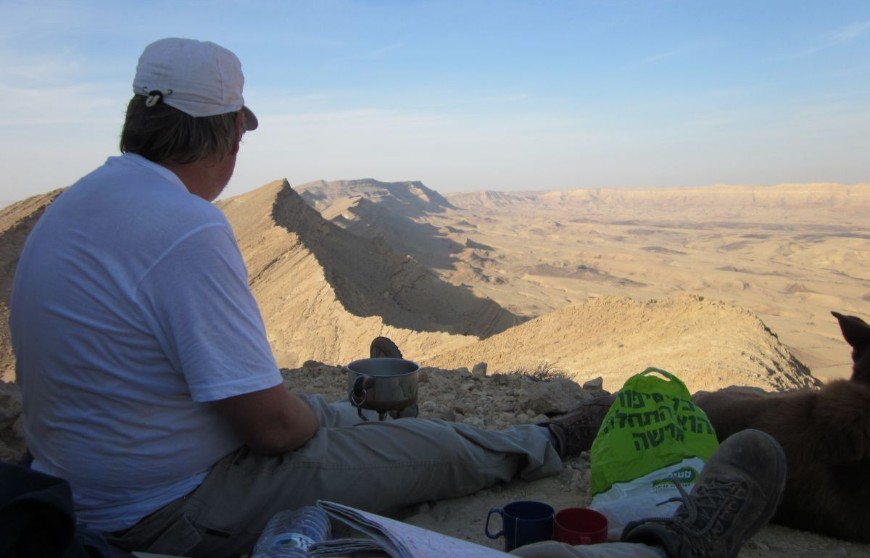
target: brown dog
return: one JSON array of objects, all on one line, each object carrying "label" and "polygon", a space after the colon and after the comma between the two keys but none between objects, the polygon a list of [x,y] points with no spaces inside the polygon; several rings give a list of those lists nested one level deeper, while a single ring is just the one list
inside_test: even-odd
[{"label": "brown dog", "polygon": [[820,389],[780,393],[766,393],[756,389],[735,387],[713,392],[698,392],[694,400],[706,413],[721,440],[745,428],[759,429],[772,435],[780,442],[788,458],[788,480],[782,502],[774,518],[774,522],[843,539],[870,542],[870,326],[860,318],[832,312],[839,322],[844,338],[852,347],[853,373],[850,379],[832,381]]}]

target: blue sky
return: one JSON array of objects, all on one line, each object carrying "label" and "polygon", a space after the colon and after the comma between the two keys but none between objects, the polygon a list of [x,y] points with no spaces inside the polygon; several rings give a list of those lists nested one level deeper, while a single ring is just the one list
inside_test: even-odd
[{"label": "blue sky", "polygon": [[870,2],[863,0],[774,0],[378,1],[194,1],[0,0],[0,169],[0,201],[12,201],[68,185],[118,151],[117,141],[138,55],[148,42],[171,35],[216,41],[239,55],[246,77],[245,99],[261,120],[260,130],[246,135],[235,174],[224,198],[286,176],[292,185],[320,179],[420,180],[438,192],[619,187],[700,186],[719,183],[764,185],[797,182],[870,183]]}]

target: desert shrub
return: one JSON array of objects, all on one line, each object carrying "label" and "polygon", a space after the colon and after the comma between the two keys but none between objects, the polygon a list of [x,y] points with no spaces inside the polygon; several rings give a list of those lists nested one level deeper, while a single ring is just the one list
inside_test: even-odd
[{"label": "desert shrub", "polygon": [[538,364],[536,368],[532,369],[520,368],[517,373],[528,377],[535,381],[547,381],[559,378],[567,378],[567,374],[563,370],[559,369],[552,363],[544,361]]}]

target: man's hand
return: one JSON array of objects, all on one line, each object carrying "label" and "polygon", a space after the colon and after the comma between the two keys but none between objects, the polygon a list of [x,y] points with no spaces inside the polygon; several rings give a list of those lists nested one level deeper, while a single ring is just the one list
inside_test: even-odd
[{"label": "man's hand", "polygon": [[308,404],[292,393],[283,384],[267,389],[224,399],[215,402],[217,409],[228,418],[246,445],[256,453],[267,454],[277,454],[293,450],[305,444],[317,431],[319,427],[318,419]]}]

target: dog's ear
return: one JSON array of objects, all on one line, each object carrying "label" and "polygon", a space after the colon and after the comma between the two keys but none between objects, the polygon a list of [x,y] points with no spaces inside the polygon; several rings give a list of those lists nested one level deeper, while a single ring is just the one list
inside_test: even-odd
[{"label": "dog's ear", "polygon": [[852,358],[854,366],[851,380],[870,383],[870,325],[860,318],[853,316],[846,316],[836,312],[831,312],[838,320],[844,339],[853,347]]}]

